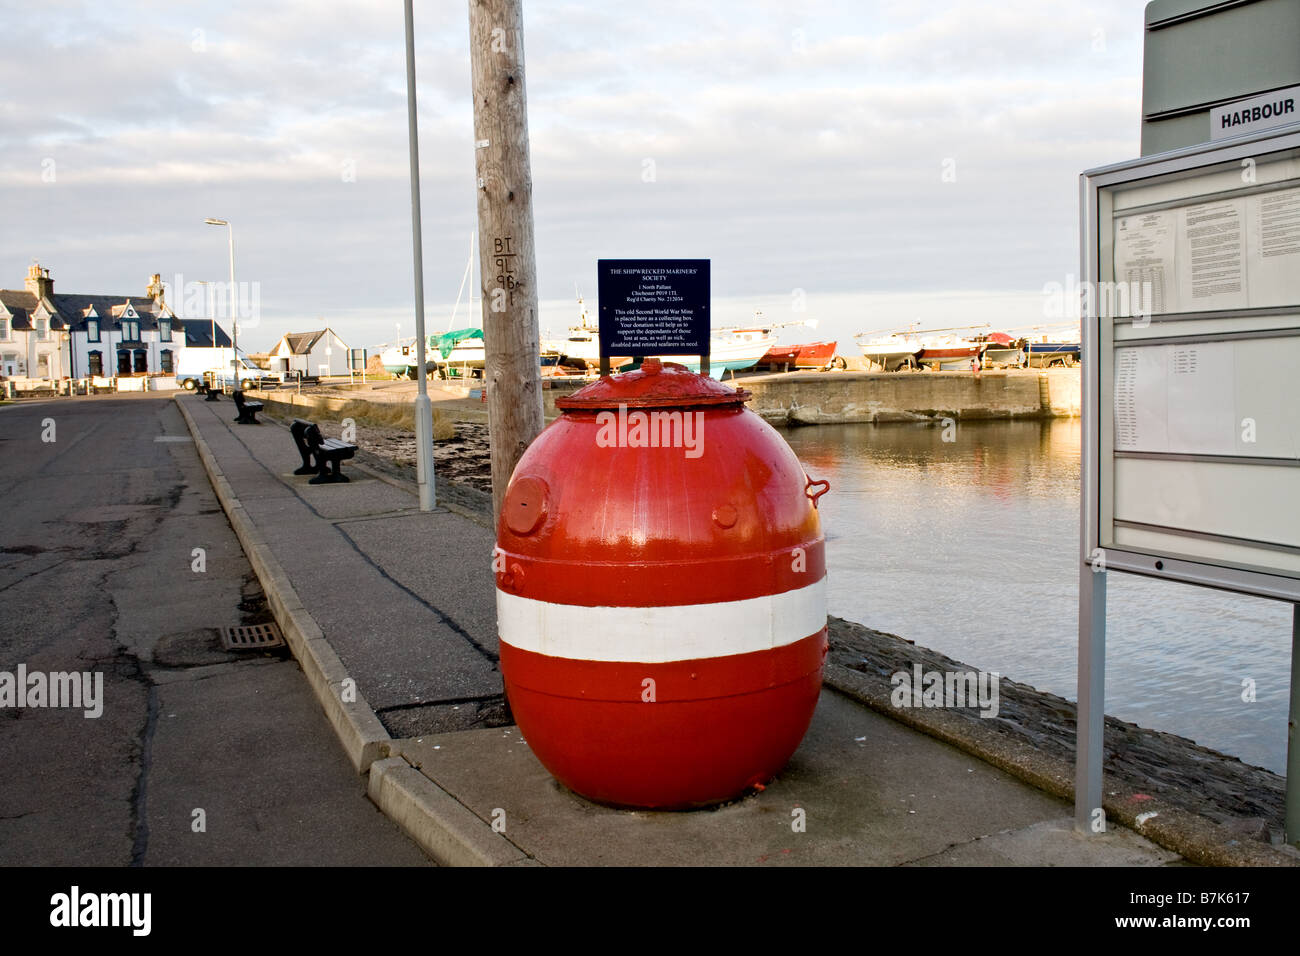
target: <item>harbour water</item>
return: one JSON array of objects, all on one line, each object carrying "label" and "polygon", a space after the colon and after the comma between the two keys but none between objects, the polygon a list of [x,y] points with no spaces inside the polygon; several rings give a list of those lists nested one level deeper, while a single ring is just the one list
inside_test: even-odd
[{"label": "harbour water", "polygon": [[[1078,508],[1081,436],[1079,419],[1051,421],[981,422],[958,425],[953,442],[944,442],[942,427],[925,425],[829,425],[783,431],[811,477],[831,481],[831,491],[820,503],[828,544],[830,613],[899,635],[967,663],[1076,700]],[[1285,772],[1292,611],[1286,604],[1112,572],[1109,583],[1106,713],[1157,730],[1172,732],[1279,773]],[[1252,681],[1255,701],[1242,700]]]}]

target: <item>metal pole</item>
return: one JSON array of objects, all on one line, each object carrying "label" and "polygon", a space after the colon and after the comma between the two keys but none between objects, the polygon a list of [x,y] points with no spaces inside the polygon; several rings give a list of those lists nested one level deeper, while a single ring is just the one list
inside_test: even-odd
[{"label": "metal pole", "polygon": [[232,323],[232,348],[233,352],[232,371],[232,390],[238,387],[238,377],[239,367],[237,342],[238,328],[238,298],[236,289],[233,244],[233,226],[227,221],[229,241],[230,288]]},{"label": "metal pole", "polygon": [[417,448],[417,476],[420,510],[427,512],[436,508],[431,405],[427,390],[420,191],[413,17],[412,0],[404,0],[406,64],[408,109],[408,131],[411,195],[417,358],[417,397],[415,403],[415,436]]},{"label": "metal pole", "polygon": [[1106,570],[1096,570],[1086,562],[1080,565],[1079,598],[1078,697],[1076,739],[1075,820],[1076,830],[1083,833],[1104,832],[1095,828],[1097,819],[1105,819],[1096,812],[1102,808],[1102,771],[1104,755],[1104,703],[1106,596]]},{"label": "metal pole", "polygon": [[1288,731],[1287,785],[1285,803],[1285,834],[1287,842],[1300,847],[1300,739],[1297,735],[1297,724],[1300,720],[1300,603],[1293,606],[1293,628],[1291,662],[1290,699]]}]

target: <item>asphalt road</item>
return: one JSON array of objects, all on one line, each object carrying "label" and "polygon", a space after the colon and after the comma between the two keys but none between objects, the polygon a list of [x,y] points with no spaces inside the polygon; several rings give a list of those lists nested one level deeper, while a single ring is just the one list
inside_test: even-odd
[{"label": "asphalt road", "polygon": [[[294,660],[285,653],[236,654],[222,650],[216,628],[270,619],[260,587],[210,487],[180,414],[166,396],[144,395],[62,399],[0,407],[0,789],[0,864],[105,865],[299,864],[304,865],[427,865],[427,857],[370,803]],[[20,664],[28,674],[85,673],[102,715],[87,718],[86,707],[19,706],[5,698],[6,671],[15,682]]]}]

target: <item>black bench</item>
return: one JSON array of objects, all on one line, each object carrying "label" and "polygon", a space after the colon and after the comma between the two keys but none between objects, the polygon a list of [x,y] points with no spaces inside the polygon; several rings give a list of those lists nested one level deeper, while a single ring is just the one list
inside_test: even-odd
[{"label": "black bench", "polygon": [[221,396],[221,390],[214,384],[206,384],[200,388],[206,396],[205,400],[210,402],[219,401]]},{"label": "black bench", "polygon": [[292,473],[296,475],[303,475],[316,474],[319,468],[312,462],[312,452],[305,439],[306,430],[313,426],[311,422],[300,419],[294,419],[290,426],[290,431],[297,449],[302,459],[302,465]]},{"label": "black bench", "polygon": [[291,423],[290,430],[304,464],[294,471],[295,475],[316,474],[308,483],[315,484],[345,482],[350,480],[340,472],[340,462],[353,458],[358,446],[335,439],[327,439],[322,436],[317,424],[298,419]]},{"label": "black bench", "polygon": [[232,395],[238,411],[238,417],[233,421],[243,424],[260,424],[256,418],[256,413],[262,410],[264,406],[263,402],[245,399],[243,390],[235,390]]}]

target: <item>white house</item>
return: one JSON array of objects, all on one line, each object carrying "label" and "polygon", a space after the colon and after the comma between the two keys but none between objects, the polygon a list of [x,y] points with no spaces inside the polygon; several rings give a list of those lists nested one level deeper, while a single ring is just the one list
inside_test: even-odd
[{"label": "white house", "polygon": [[270,372],[299,372],[307,376],[330,375],[347,375],[349,371],[348,362],[348,347],[330,328],[317,331],[285,334],[269,353]]},{"label": "white house", "polygon": [[0,375],[53,380],[94,376],[169,376],[174,373],[180,352],[186,347],[186,332],[183,324],[165,303],[159,274],[153,275],[144,296],[66,294],[56,293],[48,270],[36,264],[29,267],[23,290],[0,290]]}]

